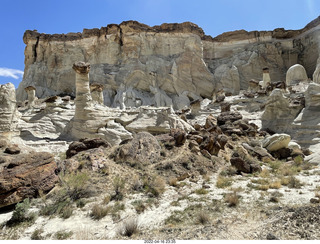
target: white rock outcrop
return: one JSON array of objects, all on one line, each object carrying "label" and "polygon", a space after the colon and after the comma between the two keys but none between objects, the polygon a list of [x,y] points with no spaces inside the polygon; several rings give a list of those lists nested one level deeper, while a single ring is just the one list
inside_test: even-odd
[{"label": "white rock outcrop", "polygon": [[271,152],[274,151],[278,150],[282,148],[287,148],[291,139],[290,135],[286,134],[275,134],[273,135],[268,137],[263,140],[262,141],[262,146]]},{"label": "white rock outcrop", "polygon": [[36,98],[37,100],[36,95],[36,88],[32,86],[29,86],[24,89],[26,91],[28,98],[28,106],[29,108],[33,108],[35,104]]},{"label": "white rock outcrop", "polygon": [[14,85],[12,83],[8,83],[0,86],[0,135],[11,138],[11,134],[18,133],[17,128],[18,121],[21,116],[17,109],[16,94]]},{"label": "white rock outcrop", "polygon": [[143,100],[143,97],[153,97],[149,87],[155,85],[166,93],[173,101],[175,107],[176,98],[186,91],[205,98],[210,98],[213,92],[225,87],[227,93],[237,94],[240,89],[248,89],[248,81],[252,79],[261,80],[261,70],[265,67],[269,67],[272,80],[285,80],[285,70],[296,63],[303,63],[310,78],[314,71],[319,53],[318,49],[319,39],[319,18],[303,28],[295,31],[291,30],[277,29],[273,31],[256,31],[248,32],[243,30],[224,33],[214,38],[205,35],[202,29],[193,23],[187,22],[179,24],[165,24],[151,27],[135,21],[126,21],[118,25],[113,24],[97,29],[84,29],[82,33],[54,34],[55,35],[42,34],[35,31],[26,31],[23,38],[26,45],[25,54],[25,68],[23,80],[17,91],[17,101],[24,101],[27,97],[23,90],[27,86],[33,86],[37,88],[36,94],[40,99],[49,96],[63,94],[75,95],[74,73],[71,68],[74,60],[85,60],[91,63],[90,78],[90,83],[100,83],[104,85],[105,104],[111,106],[121,84],[136,91],[144,91],[142,97],[137,96],[138,104],[144,106],[151,105],[155,102],[149,99]]},{"label": "white rock outcrop", "polygon": [[103,85],[95,83],[96,84],[91,84],[90,86],[91,96],[94,102],[98,104],[103,105],[104,103],[103,89]]},{"label": "white rock outcrop", "polygon": [[291,66],[288,70],[286,74],[286,85],[288,86],[297,84],[300,82],[304,82],[308,80],[308,77],[305,69],[302,65],[298,64],[294,64],[296,65]]}]

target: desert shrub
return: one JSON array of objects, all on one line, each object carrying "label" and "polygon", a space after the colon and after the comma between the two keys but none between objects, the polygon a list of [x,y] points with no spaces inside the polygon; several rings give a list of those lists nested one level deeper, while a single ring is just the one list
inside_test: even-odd
[{"label": "desert shrub", "polygon": [[219,175],[222,176],[226,177],[228,176],[232,176],[237,174],[237,169],[233,166],[230,165],[230,166],[225,167],[224,169],[220,171]]},{"label": "desert shrub", "polygon": [[67,206],[66,207],[62,209],[61,214],[60,216],[64,219],[66,219],[72,216],[73,210],[72,206],[69,205]]},{"label": "desert shrub", "polygon": [[302,184],[300,181],[300,180],[293,176],[290,176],[289,179],[288,187],[291,188],[301,188]]},{"label": "desert shrub", "polygon": [[200,211],[197,216],[197,223],[205,225],[205,224],[209,223],[209,218],[208,213],[204,212],[205,211]]},{"label": "desert shrub", "polygon": [[196,190],[195,189],[195,193],[199,195],[203,195],[208,194],[208,191],[204,188],[200,188]]},{"label": "desert shrub", "polygon": [[120,230],[120,235],[130,237],[134,234],[139,232],[139,227],[137,219],[133,219],[133,218],[124,222],[123,225],[121,232]]},{"label": "desert shrub", "polygon": [[40,235],[43,233],[43,229],[36,229],[32,234],[30,238],[32,239],[30,240],[41,240],[45,239]]},{"label": "desert shrub", "polygon": [[262,170],[259,175],[260,177],[265,178],[269,178],[270,177],[270,173],[268,169],[262,169]]},{"label": "desert shrub", "polygon": [[57,240],[65,240],[69,238],[73,235],[73,232],[72,231],[66,232],[68,231],[59,231],[55,233],[54,238]]},{"label": "desert shrub", "polygon": [[109,210],[109,208],[108,207],[104,207],[98,204],[95,204],[92,208],[90,213],[90,217],[95,220],[99,220],[106,216],[108,214]]},{"label": "desert shrub", "polygon": [[284,163],[278,160],[275,161],[270,161],[269,164],[270,168],[271,166],[272,172],[272,173],[276,173],[280,167],[280,166]]},{"label": "desert shrub", "polygon": [[165,182],[161,177],[157,176],[153,177],[151,179],[145,178],[143,184],[143,188],[145,192],[155,197],[159,197],[165,190]]},{"label": "desert shrub", "polygon": [[178,186],[177,182],[177,178],[170,178],[168,181],[168,183],[170,186],[177,187]]},{"label": "desert shrub", "polygon": [[[71,207],[70,205],[72,204],[71,199],[67,197],[59,196],[53,203],[43,206],[40,211],[40,215],[49,216],[56,214],[60,215],[60,216],[64,215],[64,210]],[[67,216],[66,214],[65,216]]]},{"label": "desert shrub", "polygon": [[272,189],[277,189],[281,188],[281,180],[277,180],[272,182],[269,184],[269,187]]},{"label": "desert shrub", "polygon": [[32,222],[35,220],[36,216],[34,213],[28,213],[28,209],[30,208],[30,201],[27,197],[27,199],[24,199],[24,201],[20,203],[16,204],[15,209],[13,212],[12,217],[7,221],[6,225],[10,226],[14,226],[24,222]]},{"label": "desert shrub", "polygon": [[145,204],[140,200],[135,200],[137,201],[132,202],[132,204],[135,208],[136,212],[139,214],[143,212],[144,212],[144,211],[146,208]]},{"label": "desert shrub", "polygon": [[83,199],[78,199],[76,202],[76,206],[79,208],[83,208],[86,204],[86,201]]},{"label": "desert shrub", "polygon": [[78,173],[73,173],[66,175],[63,176],[63,180],[65,184],[66,190],[67,188],[67,193],[71,199],[71,200],[75,201],[81,198],[86,198],[92,196],[92,193],[89,188],[87,182],[88,184],[89,177],[87,172],[76,172]]},{"label": "desert shrub", "polygon": [[258,185],[257,188],[258,190],[267,191],[269,189],[269,185],[261,184],[263,185]]},{"label": "desert shrub", "polygon": [[228,177],[226,177],[219,175],[216,182],[216,186],[219,188],[225,188],[232,185],[232,179]]},{"label": "desert shrub", "polygon": [[103,204],[106,205],[110,202],[111,198],[111,197],[112,196],[108,195],[104,197],[103,200]]},{"label": "desert shrub", "polygon": [[225,196],[225,200],[228,204],[229,207],[233,207],[237,206],[239,202],[239,198],[238,194],[234,191],[233,193],[230,193]]},{"label": "desert shrub", "polygon": [[124,195],[125,181],[121,178],[117,176],[117,177],[114,178],[113,183],[114,194],[112,195],[110,200],[121,201],[123,199]]},{"label": "desert shrub", "polygon": [[302,155],[297,155],[299,156],[294,157],[294,163],[297,165],[301,165],[304,161],[304,159]]}]

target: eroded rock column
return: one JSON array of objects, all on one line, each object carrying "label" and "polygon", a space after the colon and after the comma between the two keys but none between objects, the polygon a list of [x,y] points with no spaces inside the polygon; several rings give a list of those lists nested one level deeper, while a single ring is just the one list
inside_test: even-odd
[{"label": "eroded rock column", "polygon": [[268,86],[269,83],[270,85],[271,80],[269,72],[269,68],[263,68],[263,79],[260,85],[261,85],[261,88],[264,89]]},{"label": "eroded rock column", "polygon": [[10,139],[12,132],[17,133],[18,133],[17,128],[18,120],[21,115],[18,111],[17,109],[16,100],[16,94],[14,85],[12,83],[8,83],[4,85],[0,85],[0,118],[0,135],[4,136]]},{"label": "eroded rock column", "polygon": [[26,93],[27,91],[28,99],[28,106],[29,108],[33,108],[35,104],[36,96],[35,94],[36,88],[32,86],[29,86],[25,88]]},{"label": "eroded rock column", "polygon": [[103,86],[104,85],[95,83],[90,85],[91,94],[93,102],[98,103],[96,104],[104,105],[103,87]]},{"label": "eroded rock column", "polygon": [[89,82],[89,77],[90,65],[89,63],[81,62],[77,62],[75,63],[74,63],[72,68],[75,70],[76,74],[76,94],[75,103],[76,107],[75,112],[75,119],[82,119],[86,120],[87,119],[87,115],[85,111],[84,110],[85,108],[91,105],[92,99],[90,91]]}]

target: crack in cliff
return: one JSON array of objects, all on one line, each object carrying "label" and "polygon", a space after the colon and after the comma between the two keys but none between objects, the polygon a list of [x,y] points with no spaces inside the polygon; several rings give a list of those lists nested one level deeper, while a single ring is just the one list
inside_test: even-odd
[{"label": "crack in cliff", "polygon": [[120,37],[119,35],[119,41],[120,47],[123,47],[123,34],[121,26],[118,28],[120,29],[119,33]]},{"label": "crack in cliff", "polygon": [[33,52],[34,60],[33,62],[36,62],[37,56],[37,48],[39,44],[39,42],[40,36],[37,36],[36,38],[36,42],[34,46]]}]

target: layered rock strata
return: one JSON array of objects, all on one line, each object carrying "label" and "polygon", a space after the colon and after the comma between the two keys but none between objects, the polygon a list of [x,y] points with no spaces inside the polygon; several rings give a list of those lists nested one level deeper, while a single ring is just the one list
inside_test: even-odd
[{"label": "layered rock strata", "polygon": [[4,85],[0,85],[0,135],[7,137],[9,139],[14,134],[18,133],[17,127],[19,119],[21,116],[17,109],[16,94],[14,85],[12,83],[8,83]]},{"label": "layered rock strata", "polygon": [[113,24],[97,29],[84,29],[82,33],[56,34],[52,35],[39,33],[35,31],[26,31],[23,39],[26,45],[25,54],[25,69],[23,81],[17,91],[19,101],[23,100],[27,97],[22,91],[24,87],[31,85],[37,88],[37,96],[41,98],[48,96],[62,94],[75,95],[75,86],[73,82],[75,75],[70,67],[75,60],[84,60],[91,63],[90,78],[91,83],[100,83],[104,85],[104,100],[106,105],[111,106],[121,84],[136,91],[142,91],[136,97],[142,106],[155,104],[154,98],[149,86],[157,87],[172,99],[174,106],[184,92],[188,92],[186,103],[192,100],[192,96],[211,97],[214,92],[222,88],[229,93],[237,94],[239,90],[248,88],[248,83],[251,79],[262,80],[261,71],[265,66],[269,68],[271,80],[284,80],[288,68],[294,64],[301,64],[306,68],[307,76],[311,77],[317,65],[317,60],[319,56],[319,17],[301,30],[292,30],[276,29],[272,31],[256,31],[248,32],[243,30],[225,33],[214,38],[205,35],[202,29],[196,25],[189,22],[178,24],[164,24],[152,27],[133,21],[126,21],[118,25]]}]

